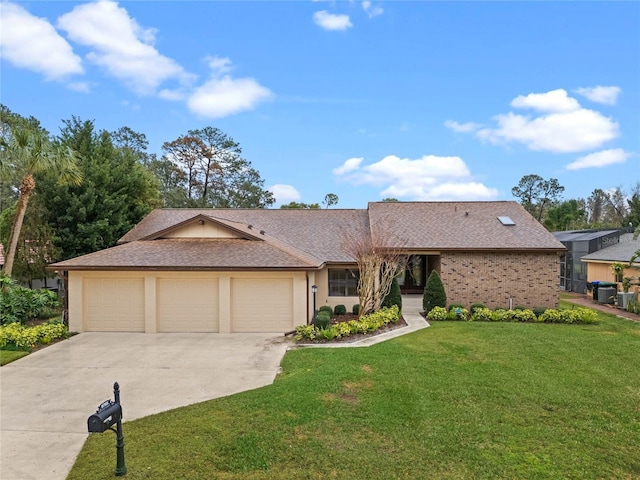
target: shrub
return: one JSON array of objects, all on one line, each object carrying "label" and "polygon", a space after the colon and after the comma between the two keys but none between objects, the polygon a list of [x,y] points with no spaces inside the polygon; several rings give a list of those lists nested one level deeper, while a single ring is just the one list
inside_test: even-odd
[{"label": "shrub", "polygon": [[533,312],[532,310],[526,309],[517,309],[513,311],[512,321],[523,322],[533,322],[537,320],[537,316]]},{"label": "shrub", "polygon": [[632,299],[628,302],[627,307],[627,311],[632,312],[630,313],[640,314],[640,302],[634,299]]},{"label": "shrub", "polygon": [[438,306],[434,306],[427,314],[425,319],[435,321],[440,321],[447,320],[448,313],[445,307]]},{"label": "shrub", "polygon": [[327,312],[331,318],[332,314],[333,316],[333,310],[331,306],[327,305],[322,305],[318,310],[319,314],[321,312]]},{"label": "shrub", "polygon": [[567,324],[580,323],[589,324],[596,323],[597,319],[597,313],[593,310],[586,308],[574,308],[570,309],[548,309],[536,319],[540,322],[551,323],[569,323]]},{"label": "shrub", "polygon": [[485,307],[476,307],[475,310],[472,310],[472,314],[469,321],[489,321],[489,322],[493,320],[491,310]]},{"label": "shrub", "polygon": [[527,310],[527,307],[526,307],[522,305],[518,305],[514,307],[514,310],[519,310],[519,311],[523,310]]},{"label": "shrub", "polygon": [[455,307],[450,309],[447,315],[447,320],[458,321],[464,321],[468,320],[469,316],[468,310],[462,307]]},{"label": "shrub", "polygon": [[342,315],[346,314],[346,306],[344,305],[336,305],[336,307],[334,309],[334,313],[337,315]]},{"label": "shrub", "polygon": [[33,327],[26,327],[18,323],[13,323],[6,326],[0,326],[0,347],[11,346],[15,347],[19,349],[27,350],[40,344],[50,344],[52,340],[66,337],[67,333],[66,327],[61,322],[49,322]]},{"label": "shrub", "polygon": [[331,315],[325,310],[321,311],[319,311],[316,315],[315,320],[315,326],[321,329],[325,329],[329,326],[331,319]]},{"label": "shrub", "polygon": [[16,285],[12,283],[7,283],[4,288],[0,289],[0,324],[4,325],[15,322],[24,323],[32,319],[50,317],[54,311],[60,304],[57,295],[53,292],[46,289],[34,290]]},{"label": "shrub", "polygon": [[382,306],[385,307],[390,307],[394,305],[398,306],[399,310],[402,310],[402,300],[400,288],[398,281],[395,277],[392,281],[391,287],[389,292],[383,301]]},{"label": "shrub", "polygon": [[534,307],[532,310],[536,317],[540,317],[547,309],[546,307]]},{"label": "shrub", "polygon": [[479,309],[487,309],[487,308],[484,304],[480,303],[475,303],[471,305],[469,311],[470,309],[471,314],[473,314]]},{"label": "shrub", "polygon": [[435,307],[446,307],[446,295],[445,290],[437,270],[433,270],[429,276],[425,286],[423,297],[423,310],[428,313]]},{"label": "shrub", "polygon": [[296,341],[305,340],[303,339],[313,340],[315,339],[319,331],[313,324],[309,325],[301,325],[296,328],[294,338]]},{"label": "shrub", "polygon": [[505,321],[511,321],[511,318],[508,312],[510,311],[503,309],[497,309],[492,312],[492,321],[496,322]]},{"label": "shrub", "polygon": [[451,311],[456,309],[460,309],[464,308],[464,306],[460,304],[452,304],[448,306],[448,311]]},{"label": "shrub", "polygon": [[359,315],[359,304],[354,304],[352,308],[352,313],[355,315]]}]

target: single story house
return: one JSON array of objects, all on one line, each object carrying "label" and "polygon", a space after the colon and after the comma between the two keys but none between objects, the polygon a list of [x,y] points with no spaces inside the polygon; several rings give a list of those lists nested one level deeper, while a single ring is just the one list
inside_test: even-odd
[{"label": "single story house", "polygon": [[[582,256],[582,262],[586,265],[587,271],[587,278],[589,282],[597,281],[616,282],[615,276],[611,268],[612,263],[621,263],[627,265],[636,251],[640,250],[640,237],[634,239],[634,233],[623,233],[616,242],[611,242],[609,246],[588,255]],[[623,277],[633,277],[636,284],[640,275],[640,258],[638,258],[632,267],[628,267],[624,272]],[[632,286],[629,291],[634,292],[640,291],[637,286]]]},{"label": "single story house", "polygon": [[344,304],[349,311],[357,302],[358,267],[344,247],[346,231],[386,238],[390,247],[400,248],[409,258],[407,269],[398,276],[403,294],[422,294],[428,274],[434,269],[440,273],[450,302],[468,305],[479,301],[492,308],[519,305],[553,307],[558,305],[559,259],[566,248],[516,202],[373,202],[365,209],[156,209],[120,239],[117,246],[49,266],[67,279],[69,326],[72,331],[192,332],[287,332],[311,320],[314,306]]}]

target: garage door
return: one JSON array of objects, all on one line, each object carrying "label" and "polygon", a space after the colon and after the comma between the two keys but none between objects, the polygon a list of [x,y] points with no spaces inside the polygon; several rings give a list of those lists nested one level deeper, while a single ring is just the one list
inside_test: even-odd
[{"label": "garage door", "polygon": [[113,331],[144,332],[145,328],[144,321],[144,280],[140,278],[85,278],[83,286],[83,318],[86,331]]},{"label": "garage door", "polygon": [[218,279],[182,279],[160,278],[157,281],[157,315],[159,332],[219,332]]},{"label": "garage door", "polygon": [[266,332],[283,333],[293,330],[293,279],[263,278],[257,279],[232,279],[231,288],[231,332]]}]

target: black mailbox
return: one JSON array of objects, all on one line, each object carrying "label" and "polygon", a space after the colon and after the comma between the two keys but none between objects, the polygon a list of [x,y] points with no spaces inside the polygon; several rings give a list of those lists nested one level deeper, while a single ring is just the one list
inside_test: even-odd
[{"label": "black mailbox", "polygon": [[100,405],[95,413],[88,418],[88,431],[91,433],[102,433],[121,420],[122,416],[122,409],[119,403],[108,400]]}]

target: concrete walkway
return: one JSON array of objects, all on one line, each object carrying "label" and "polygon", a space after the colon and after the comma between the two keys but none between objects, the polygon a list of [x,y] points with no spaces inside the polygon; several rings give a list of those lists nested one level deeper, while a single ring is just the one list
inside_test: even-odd
[{"label": "concrete walkway", "polygon": [[[0,368],[0,480],[65,480],[87,437],[87,419],[103,401],[113,397],[113,384],[116,380],[120,385],[126,443],[126,421],[175,408],[264,386],[273,383],[283,356],[291,342],[288,338],[271,334],[147,334],[125,333],[84,333],[41,350]],[[113,455],[115,467],[115,449],[104,454]]]}]

